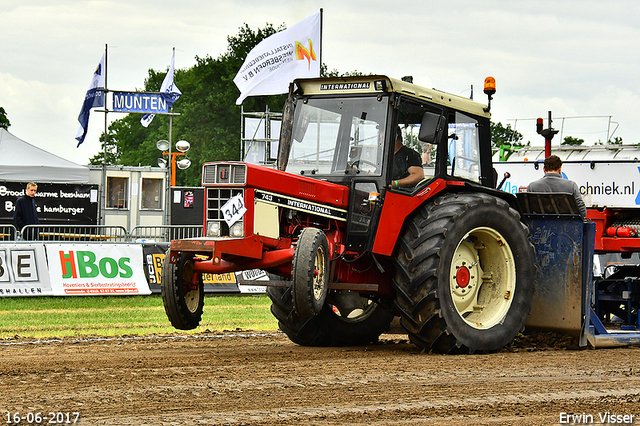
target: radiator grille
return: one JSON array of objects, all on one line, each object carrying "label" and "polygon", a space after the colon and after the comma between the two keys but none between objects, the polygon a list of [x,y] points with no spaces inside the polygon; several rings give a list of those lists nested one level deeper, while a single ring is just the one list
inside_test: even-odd
[{"label": "radiator grille", "polygon": [[246,182],[246,164],[222,163],[217,163],[215,164],[205,164],[203,168],[202,181],[203,185],[223,184],[228,185],[244,185]]},{"label": "radiator grille", "polygon": [[221,207],[233,197],[239,194],[244,198],[244,190],[240,188],[207,188],[207,195],[206,199],[207,205],[207,219],[212,220],[224,220],[223,213],[222,215]]},{"label": "radiator grille", "polygon": [[244,192],[243,188],[225,188],[206,188],[206,235],[216,237],[240,237],[244,236],[244,220],[240,219],[230,228],[224,218],[221,208],[234,196],[239,195],[244,198]]}]

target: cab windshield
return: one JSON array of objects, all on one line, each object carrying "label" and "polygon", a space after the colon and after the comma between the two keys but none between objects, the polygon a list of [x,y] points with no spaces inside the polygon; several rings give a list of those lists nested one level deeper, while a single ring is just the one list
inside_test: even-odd
[{"label": "cab windshield", "polygon": [[296,104],[291,146],[286,171],[297,174],[310,175],[344,175],[365,173],[374,176],[379,176],[382,172],[383,146],[388,103],[385,97],[354,97],[341,99],[299,99]]}]

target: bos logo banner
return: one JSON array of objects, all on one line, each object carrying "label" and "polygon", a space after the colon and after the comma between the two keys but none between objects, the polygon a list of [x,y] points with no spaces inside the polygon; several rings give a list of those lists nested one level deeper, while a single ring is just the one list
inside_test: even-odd
[{"label": "bos logo banner", "polygon": [[67,295],[80,295],[151,294],[143,268],[143,258],[142,247],[138,244],[107,244],[98,246],[85,244],[46,244],[46,250],[48,259],[51,283],[54,293],[61,293]]}]

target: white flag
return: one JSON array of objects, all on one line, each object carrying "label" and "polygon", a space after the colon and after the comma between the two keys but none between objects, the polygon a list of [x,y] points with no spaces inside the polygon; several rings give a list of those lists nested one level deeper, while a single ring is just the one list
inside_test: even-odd
[{"label": "white flag", "polygon": [[[180,97],[182,93],[177,87],[174,82],[174,66],[175,50],[174,50],[171,61],[169,69],[165,77],[161,86],[160,92],[162,96],[166,101],[169,109],[172,108],[174,102]],[[144,127],[148,127],[151,122],[155,116],[155,114],[144,114],[141,119],[141,123]]]},{"label": "white flag", "polygon": [[247,96],[268,95],[287,93],[290,82],[296,78],[315,77],[320,77],[320,12],[307,18],[288,29],[272,35],[262,41],[250,51],[240,70],[233,80],[241,93],[235,104],[240,105]]}]

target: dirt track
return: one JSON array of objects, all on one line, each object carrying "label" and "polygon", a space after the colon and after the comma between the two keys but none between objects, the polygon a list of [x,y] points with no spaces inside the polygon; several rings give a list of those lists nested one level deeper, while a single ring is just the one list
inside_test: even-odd
[{"label": "dirt track", "polygon": [[243,332],[188,337],[157,337],[82,341],[70,340],[34,343],[24,340],[0,342],[0,423],[7,423],[7,413],[80,412],[79,424],[90,425],[501,425],[556,425],[564,420],[563,413],[592,416],[594,421],[576,424],[601,424],[599,414],[633,415],[634,424],[640,424],[640,348],[584,350],[561,348],[533,349],[532,341],[525,341],[513,349],[494,354],[446,356],[421,353],[401,335],[383,335],[380,344],[366,347],[334,348],[313,348],[296,346],[280,333],[254,334]]}]

